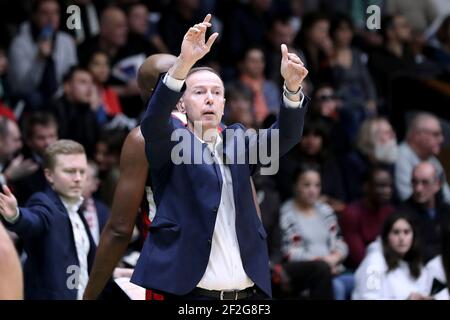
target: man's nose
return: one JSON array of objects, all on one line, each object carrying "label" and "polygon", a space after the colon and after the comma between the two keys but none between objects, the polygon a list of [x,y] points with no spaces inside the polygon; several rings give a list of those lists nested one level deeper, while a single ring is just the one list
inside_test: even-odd
[{"label": "man's nose", "polygon": [[206,95],[206,103],[211,104],[213,101],[213,95],[211,91],[208,91]]}]

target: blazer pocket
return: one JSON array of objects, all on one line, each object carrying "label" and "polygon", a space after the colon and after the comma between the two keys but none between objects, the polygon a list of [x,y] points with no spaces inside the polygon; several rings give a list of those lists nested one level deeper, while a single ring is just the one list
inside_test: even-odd
[{"label": "blazer pocket", "polygon": [[154,241],[155,245],[162,247],[170,245],[179,237],[180,231],[180,226],[176,222],[171,220],[164,217],[160,217],[156,216],[149,228],[149,231]]}]

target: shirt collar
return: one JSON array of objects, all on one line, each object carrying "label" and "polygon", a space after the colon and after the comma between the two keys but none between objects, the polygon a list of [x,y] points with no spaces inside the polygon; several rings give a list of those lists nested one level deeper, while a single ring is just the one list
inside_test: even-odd
[{"label": "shirt collar", "polygon": [[73,200],[59,196],[63,204],[68,212],[77,212],[79,209],[84,200],[84,199],[85,198],[81,197],[77,200]]}]

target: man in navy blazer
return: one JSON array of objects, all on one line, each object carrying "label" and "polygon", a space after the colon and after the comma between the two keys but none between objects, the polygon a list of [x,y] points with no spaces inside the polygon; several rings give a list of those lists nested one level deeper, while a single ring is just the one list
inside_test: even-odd
[{"label": "man in navy blazer", "polygon": [[0,214],[5,219],[7,227],[18,234],[24,240],[24,247],[27,257],[24,266],[25,299],[81,299],[88,277],[88,273],[95,254],[95,245],[84,217],[79,211],[82,200],[82,189],[87,168],[87,160],[83,146],[76,142],[69,140],[60,140],[47,147],[44,158],[44,173],[50,186],[43,192],[35,193],[28,201],[26,207],[18,208],[16,199],[7,186],[3,187],[4,194],[0,194]]},{"label": "man in navy blazer", "polygon": [[[279,153],[277,159],[298,143],[301,137],[307,100],[301,92],[301,85],[308,72],[295,54],[289,53],[285,45],[281,45],[282,57],[280,71],[285,81],[282,105],[277,122],[268,130],[258,134],[246,132],[242,125],[232,125],[220,133],[218,129],[224,109],[224,89],[223,82],[214,70],[207,68],[192,68],[210,49],[218,34],[214,32],[206,42],[205,35],[211,16],[207,15],[204,21],[189,29],[184,37],[177,60],[157,86],[141,124],[141,130],[145,140],[145,149],[149,164],[151,183],[157,210],[131,281],[143,287],[163,292],[167,298],[203,299],[252,299],[256,297],[271,296],[270,272],[265,230],[258,217],[252,195],[250,176],[261,163],[267,164],[254,150],[271,149],[276,143]],[[176,128],[170,120],[171,111],[175,105],[188,117],[187,127]]]}]

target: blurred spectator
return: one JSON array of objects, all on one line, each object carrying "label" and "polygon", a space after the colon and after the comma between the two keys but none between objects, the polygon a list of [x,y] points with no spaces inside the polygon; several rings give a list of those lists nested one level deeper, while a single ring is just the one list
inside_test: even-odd
[{"label": "blurred spectator", "polygon": [[126,8],[129,30],[127,47],[128,45],[136,48],[133,50],[145,52],[147,56],[159,52],[163,52],[167,53],[169,50],[159,34],[151,31],[150,28],[149,11],[146,5],[137,1]]},{"label": "blurred spectator", "polygon": [[338,158],[342,157],[343,154],[347,153],[350,148],[350,133],[348,130],[348,125],[344,122],[346,118],[342,111],[342,101],[336,94],[333,86],[328,83],[321,83],[316,86],[310,106],[310,115],[312,120],[322,123],[324,127],[327,131],[327,135],[332,139],[332,143],[330,144],[330,148],[333,154]]},{"label": "blurred spectator", "polygon": [[109,216],[109,209],[104,203],[93,196],[97,191],[99,187],[100,181],[98,176],[99,172],[97,164],[89,159],[86,174],[86,181],[83,190],[83,203],[82,208],[84,217],[86,221],[95,244],[98,245],[101,233],[106,223]]},{"label": "blurred spectator", "polygon": [[[8,66],[8,59],[5,51],[1,46],[0,49],[0,108],[3,109],[7,109],[10,110],[8,106],[9,106],[10,101],[9,100],[9,85],[6,78]],[[2,110],[1,113],[2,115],[4,111]],[[12,114],[11,110],[9,114]]]},{"label": "blurred spectator", "polygon": [[319,12],[314,12],[306,15],[304,17],[300,31],[296,39],[296,45],[301,51],[305,59],[304,63],[308,70],[308,77],[314,86],[321,82],[325,82],[330,81],[331,76],[329,73],[329,60],[333,52],[333,44],[329,36],[330,23],[326,15]]},{"label": "blurred spectator", "polygon": [[450,15],[448,15],[442,22],[436,34],[437,44],[433,45],[426,47],[426,48],[424,53],[431,59],[436,62],[448,73],[450,73]]},{"label": "blurred spectator", "polygon": [[20,261],[15,248],[6,230],[3,225],[2,221],[0,221],[0,296],[0,300],[19,300],[23,299],[23,275]]},{"label": "blurred spectator", "polygon": [[116,127],[131,129],[136,126],[136,121],[125,116],[122,111],[122,107],[118,96],[114,89],[110,87],[107,83],[110,73],[109,57],[103,51],[96,51],[89,57],[87,68],[92,75],[95,88],[92,94],[94,96],[92,104],[93,109],[96,113],[98,124],[101,126]]},{"label": "blurred spectator", "polygon": [[24,160],[24,156],[19,153],[23,145],[21,139],[21,135],[20,130],[16,122],[4,117],[0,117],[0,184],[9,184],[14,182],[35,172],[39,168],[31,159]]},{"label": "blurred spectator", "polygon": [[81,299],[88,280],[88,274],[95,255],[95,246],[86,223],[79,210],[82,200],[82,188],[84,184],[87,162],[83,147],[78,143],[68,140],[60,140],[46,149],[44,164],[45,175],[51,187],[42,192],[34,194],[25,207],[18,207],[16,199],[9,189],[5,188],[5,194],[0,197],[0,213],[7,222],[6,226],[11,230],[17,233],[24,242],[24,246],[27,256],[24,266],[25,292],[25,298],[33,300],[44,300]]},{"label": "blurred spectator", "polygon": [[72,5],[78,6],[80,14],[79,18],[81,23],[81,28],[68,28],[68,24],[62,23],[62,30],[72,35],[78,45],[87,39],[98,35],[100,29],[99,24],[99,12],[101,12],[105,5],[105,0],[66,0],[62,2],[66,3],[62,11],[64,17],[66,13],[67,8]]},{"label": "blurred spectator", "polygon": [[334,53],[330,60],[330,64],[334,83],[337,85],[337,93],[341,98],[345,107],[352,108],[353,113],[359,113],[361,114],[358,120],[360,124],[366,115],[370,116],[377,114],[376,94],[374,85],[366,65],[367,57],[358,50],[352,46],[354,30],[353,23],[349,17],[345,15],[335,16],[332,20],[330,28],[330,35],[334,44]]},{"label": "blurred spectator", "polygon": [[94,110],[93,109],[96,104],[93,98],[95,98],[93,94],[95,89],[91,75],[87,70],[80,67],[73,67],[66,75],[64,79],[64,92],[63,96],[54,101],[50,107],[50,111],[55,115],[59,125],[59,137],[65,139],[72,139],[82,144],[85,148],[88,156],[93,154],[96,142],[98,137],[99,127]]},{"label": "blurred spectator", "polygon": [[55,117],[50,113],[41,111],[37,111],[28,115],[24,123],[24,130],[26,149],[24,154],[27,159],[38,166],[37,171],[32,174],[17,181],[13,184],[13,189],[19,204],[20,205],[24,205],[31,195],[40,191],[44,191],[48,184],[44,174],[43,163],[44,154],[47,147],[58,140],[58,126]]},{"label": "blurred spectator", "polygon": [[344,239],[349,247],[348,265],[352,268],[358,267],[365,255],[366,247],[380,235],[382,226],[386,218],[395,210],[392,204],[393,186],[393,178],[389,170],[380,166],[372,168],[364,178],[363,191],[364,189],[363,198],[356,200],[347,206],[340,216],[339,221]]},{"label": "blurred spectator", "polygon": [[264,74],[265,62],[265,58],[262,49],[253,47],[250,47],[245,53],[239,64],[239,82],[245,85],[252,91],[253,97],[253,112],[256,123],[259,127],[269,114],[276,114],[279,109],[279,100],[280,92],[276,84],[272,81],[266,79]]},{"label": "blurred spectator", "polygon": [[370,167],[379,164],[383,164],[390,170],[392,175],[394,174],[394,164],[398,155],[398,149],[396,135],[391,125],[386,118],[380,118],[367,119],[362,125],[359,132],[355,150],[350,153],[345,157],[342,168],[345,179],[345,185],[347,193],[347,197],[349,201],[353,201],[362,197],[362,189],[359,187],[363,185],[363,178],[368,172]]},{"label": "blurred spectator", "polygon": [[355,273],[355,289],[352,295],[352,299],[359,300],[429,300],[428,292],[426,292],[427,284],[427,276],[423,269],[420,251],[420,241],[414,225],[411,219],[408,215],[396,213],[387,218],[383,226],[381,237],[369,245],[365,258]]},{"label": "blurred spectator", "polygon": [[319,169],[321,177],[321,200],[331,206],[333,210],[338,212],[342,211],[344,207],[345,193],[340,170],[337,162],[333,155],[329,149],[329,139],[323,126],[319,122],[306,121],[304,126],[302,138],[299,144],[295,147],[286,155],[280,159],[280,168],[276,177],[279,189],[283,200],[292,197],[294,189],[293,184],[293,176],[300,166],[304,164],[311,164],[316,165]]},{"label": "blurred spectator", "polygon": [[317,166],[303,165],[296,174],[295,191],[294,198],[284,203],[280,212],[280,224],[282,239],[282,252],[287,261],[291,262],[300,261],[310,261],[321,260],[327,263],[333,275],[333,288],[335,299],[340,300],[346,299],[350,294],[353,288],[353,276],[349,274],[343,274],[344,268],[342,264],[348,253],[348,248],[341,236],[337,219],[331,207],[319,200],[321,189],[321,177]]},{"label": "blurred spectator", "polygon": [[13,40],[10,48],[9,55],[10,65],[8,75],[12,93],[21,97],[25,98],[29,105],[32,109],[41,107],[44,104],[53,96],[61,83],[63,76],[69,69],[69,68],[77,63],[77,58],[74,40],[67,34],[58,30],[60,25],[60,9],[57,0],[37,0],[33,2],[31,20],[21,25],[20,32]]},{"label": "blurred spectator", "polygon": [[435,258],[430,261],[425,267],[428,274],[428,284],[430,289],[429,291],[435,300],[450,300],[450,296],[449,292],[450,282],[448,279],[450,279],[450,222],[446,220],[446,224],[443,226],[441,236],[441,254]]},{"label": "blurred spectator", "polygon": [[100,187],[98,191],[99,199],[106,203],[109,208],[111,208],[112,203],[119,176],[119,163],[121,150],[126,137],[126,132],[115,130],[108,130],[102,132],[96,144],[94,158],[99,168]]},{"label": "blurred spectator", "polygon": [[431,24],[437,16],[437,12],[432,0],[419,0],[415,1],[401,0],[386,0],[386,13],[390,15],[400,15],[404,16],[411,26],[415,36],[420,37]]},{"label": "blurred spectator", "polygon": [[[383,39],[383,46],[373,52],[369,58],[369,63],[368,65],[377,89],[378,96],[385,99],[389,96],[391,82],[394,76],[401,71],[407,69],[415,64],[414,56],[410,46],[412,41],[411,28],[407,20],[401,15],[394,15],[390,16],[383,16],[380,29]],[[381,99],[380,104],[383,112],[387,112],[385,110],[386,101]]]},{"label": "blurred spectator", "polygon": [[423,244],[423,250],[425,261],[428,261],[438,255],[440,250],[440,231],[444,225],[444,222],[449,220],[450,216],[450,205],[444,203],[439,193],[441,186],[438,174],[432,163],[428,162],[421,162],[414,167],[411,180],[413,191],[412,195],[401,207],[402,210],[410,214],[414,219],[421,239]]},{"label": "blurred spectator", "polygon": [[245,49],[251,46],[263,46],[266,38],[271,16],[271,8],[272,0],[249,0],[246,5],[238,6],[231,12],[229,17],[224,22],[223,40],[221,46],[222,59],[227,66],[233,66],[239,58],[243,56]]},{"label": "blurred spectator", "polygon": [[158,26],[158,30],[170,53],[176,56],[180,53],[180,45],[186,31],[193,25],[203,20],[203,13],[200,12],[200,0],[176,0],[172,1],[172,5],[168,7],[168,10],[164,11]]},{"label": "blurred spectator", "polygon": [[420,112],[414,116],[409,125],[405,141],[399,145],[399,153],[396,159],[395,172],[395,184],[400,200],[407,200],[412,194],[412,189],[411,180],[413,168],[422,161],[429,161],[435,166],[441,185],[443,196],[443,200],[448,203],[450,202],[450,189],[446,179],[444,170],[440,162],[436,157],[440,152],[443,141],[443,135],[439,119],[433,115],[429,113]]},{"label": "blurred spectator", "polygon": [[286,44],[290,52],[294,52],[302,59],[300,52],[294,48],[294,41],[296,34],[295,30],[291,24],[288,16],[278,15],[273,17],[270,23],[267,38],[268,42],[265,50],[267,78],[275,82],[277,86],[282,86],[283,82],[279,70],[279,66],[281,59],[281,55],[280,48],[281,44]]},{"label": "blurred spectator", "polygon": [[224,120],[226,124],[241,123],[247,128],[255,128],[255,122],[253,112],[253,95],[250,89],[243,85],[236,82],[227,86],[225,95],[225,99],[226,103]]}]

